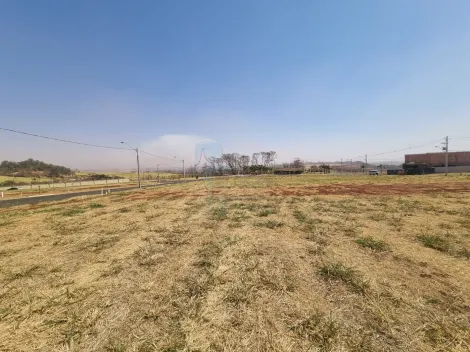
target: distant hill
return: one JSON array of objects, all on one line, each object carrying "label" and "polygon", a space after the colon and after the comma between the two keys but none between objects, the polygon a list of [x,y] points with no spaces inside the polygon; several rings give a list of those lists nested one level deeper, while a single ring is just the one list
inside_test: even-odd
[{"label": "distant hill", "polygon": [[47,177],[55,177],[72,175],[73,171],[69,168],[62,166],[54,165],[37,160],[31,159],[19,162],[9,161],[3,161],[0,165],[0,175],[5,176],[28,177],[46,176]]}]

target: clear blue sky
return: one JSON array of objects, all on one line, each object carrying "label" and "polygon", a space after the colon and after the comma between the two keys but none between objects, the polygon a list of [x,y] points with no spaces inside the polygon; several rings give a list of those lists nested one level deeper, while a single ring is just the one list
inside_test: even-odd
[{"label": "clear blue sky", "polygon": [[[315,1],[311,0],[163,1],[0,1],[0,126],[81,141],[118,146],[122,139],[160,155],[193,158],[196,140],[203,138],[218,140],[226,152],[250,153],[261,150],[276,150],[283,161],[297,156],[309,160],[339,160],[425,143],[451,134],[454,149],[470,149],[470,140],[460,140],[459,136],[470,136],[470,1]],[[0,132],[0,159],[22,159],[31,157],[82,168],[134,166],[120,153],[64,145]],[[399,160],[404,153],[395,153],[386,157]],[[435,151],[432,145],[416,151]],[[156,161],[148,158],[148,166]]]}]

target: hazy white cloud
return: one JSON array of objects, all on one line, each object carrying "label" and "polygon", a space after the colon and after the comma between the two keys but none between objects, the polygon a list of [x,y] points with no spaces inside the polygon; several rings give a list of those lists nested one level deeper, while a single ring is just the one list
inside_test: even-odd
[{"label": "hazy white cloud", "polygon": [[[221,153],[221,148],[217,141],[204,136],[177,134],[170,134],[161,136],[154,140],[147,141],[141,144],[140,148],[144,151],[152,154],[166,158],[178,160],[185,160],[186,166],[192,165],[199,160],[201,154],[201,150],[204,149],[204,153],[206,157],[215,156],[219,156]],[[170,165],[170,164],[178,166],[178,163],[175,164],[170,160],[156,158],[143,153],[141,158],[144,163],[155,165],[161,162]]]}]

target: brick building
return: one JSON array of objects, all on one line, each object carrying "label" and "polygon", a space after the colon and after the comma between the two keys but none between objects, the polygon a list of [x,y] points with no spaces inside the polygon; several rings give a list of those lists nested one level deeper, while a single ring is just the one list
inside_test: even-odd
[{"label": "brick building", "polygon": [[[434,167],[441,167],[445,166],[445,152],[438,152],[436,153],[412,154],[405,155],[405,163],[415,162],[416,163],[424,163],[432,165]],[[449,166],[470,166],[470,152],[448,152],[448,162]]]}]

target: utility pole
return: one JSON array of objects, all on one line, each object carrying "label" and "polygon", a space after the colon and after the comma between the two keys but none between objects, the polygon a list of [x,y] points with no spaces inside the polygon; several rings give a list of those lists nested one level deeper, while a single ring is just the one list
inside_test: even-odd
[{"label": "utility pole", "polygon": [[183,170],[183,179],[185,179],[185,172],[184,159],[182,160]]},{"label": "utility pole", "polygon": [[351,167],[350,170],[351,175],[353,171],[353,161],[351,158],[350,165]]},{"label": "utility pole", "polygon": [[445,141],[445,154],[446,152],[445,157],[445,174],[447,177],[448,173],[448,144],[449,138],[450,137],[446,136]]},{"label": "utility pole", "polygon": [[138,148],[133,148],[128,144],[125,142],[121,141],[121,144],[125,144],[131,149],[135,151],[136,151],[137,158],[137,162],[138,178],[138,185],[139,189],[141,188],[141,184],[140,169],[139,152]]},{"label": "utility pole", "polygon": [[443,147],[439,146],[435,146],[435,147],[440,149],[444,151],[445,153],[445,176],[449,175],[448,174],[448,156],[449,138],[447,135],[445,138],[445,142],[444,142],[440,144],[444,145]]},{"label": "utility pole", "polygon": [[342,175],[343,161],[341,157],[341,159],[341,165],[340,172]]},{"label": "utility pole", "polygon": [[158,183],[160,183],[160,174],[159,167],[160,165],[165,163],[166,162],[161,162],[163,163],[157,164],[157,171]]},{"label": "utility pole", "polygon": [[136,148],[137,160],[138,176],[138,186],[140,190],[141,187],[141,182],[140,169],[139,152],[138,148]]},{"label": "utility pole", "polygon": [[365,156],[365,159],[364,172],[366,171],[368,161],[367,158],[367,153]]}]

